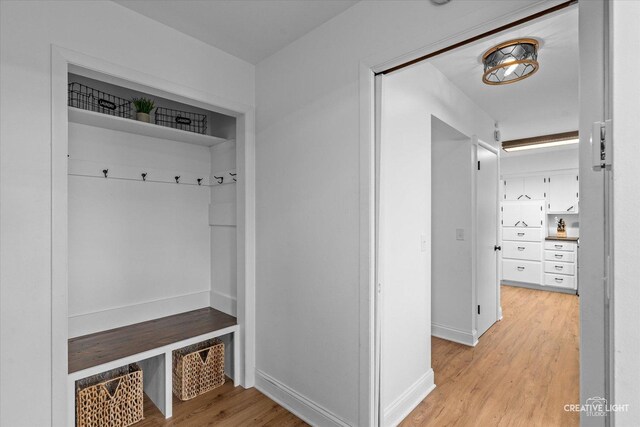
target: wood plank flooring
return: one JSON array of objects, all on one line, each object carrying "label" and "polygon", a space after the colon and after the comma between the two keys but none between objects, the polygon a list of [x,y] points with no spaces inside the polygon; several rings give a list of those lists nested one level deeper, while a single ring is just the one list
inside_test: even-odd
[{"label": "wood plank flooring", "polygon": [[564,412],[563,405],[579,402],[579,322],[578,297],[573,295],[502,286],[503,320],[495,324],[481,337],[477,346],[473,348],[432,337],[432,364],[435,374],[436,389],[403,421],[402,426],[483,426],[514,426],[567,427],[579,425],[579,413]]},{"label": "wood plank flooring", "polygon": [[225,328],[237,324],[236,318],[215,309],[208,307],[118,328],[69,339],[68,344],[68,363],[69,373],[75,372],[135,354]]},{"label": "wood plank flooring", "polygon": [[188,401],[183,402],[174,397],[173,402],[173,417],[167,420],[149,399],[145,395],[144,420],[134,425],[138,427],[180,426],[186,427],[217,426],[221,427],[250,426],[271,426],[275,427],[288,426],[292,427],[307,426],[303,421],[255,389],[244,389],[240,387],[234,387],[232,381],[228,379],[223,386]]}]

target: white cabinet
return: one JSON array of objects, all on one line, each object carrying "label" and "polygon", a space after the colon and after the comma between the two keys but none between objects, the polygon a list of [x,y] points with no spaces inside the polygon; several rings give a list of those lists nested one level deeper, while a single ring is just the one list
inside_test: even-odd
[{"label": "white cabinet", "polygon": [[544,218],[544,201],[518,201],[510,202],[503,202],[502,209],[502,225],[506,227],[533,227],[538,228],[543,226]]},{"label": "white cabinet", "polygon": [[544,285],[568,289],[577,289],[577,242],[569,241],[549,240],[545,241],[544,268]]},{"label": "white cabinet", "polygon": [[502,215],[502,279],[507,282],[526,283],[537,285],[542,285],[543,281],[543,247],[542,243],[544,219],[544,200],[508,201],[502,203],[501,211]]},{"label": "white cabinet", "polygon": [[516,177],[505,178],[504,183],[504,193],[503,200],[512,201],[521,200],[519,201],[530,200],[544,200],[546,197],[546,177],[540,175],[538,176]]},{"label": "white cabinet", "polygon": [[569,212],[578,213],[579,187],[579,179],[577,173],[568,173],[566,174],[559,174],[551,175],[548,179],[548,213],[564,213]]}]

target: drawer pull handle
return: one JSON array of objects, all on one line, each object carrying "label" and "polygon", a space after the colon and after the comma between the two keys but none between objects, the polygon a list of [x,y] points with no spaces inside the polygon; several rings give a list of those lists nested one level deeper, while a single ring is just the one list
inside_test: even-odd
[{"label": "drawer pull handle", "polygon": [[518,247],[517,249],[520,251],[524,251],[525,249],[525,247]]},{"label": "drawer pull handle", "polygon": [[555,247],[559,249],[563,248],[563,245],[560,245],[556,244]]},{"label": "drawer pull handle", "polygon": [[555,265],[555,268],[559,270],[562,270],[563,268],[563,266]]},{"label": "drawer pull handle", "polygon": [[564,281],[563,280],[562,278],[555,278],[555,281],[560,283]]},{"label": "drawer pull handle", "polygon": [[517,235],[519,236],[523,236],[526,234],[523,232],[518,232]]},{"label": "drawer pull handle", "polygon": [[517,267],[518,271],[522,271],[526,268],[524,267],[519,266]]},{"label": "drawer pull handle", "polygon": [[558,258],[563,258],[563,255],[561,254],[555,254],[555,257]]}]

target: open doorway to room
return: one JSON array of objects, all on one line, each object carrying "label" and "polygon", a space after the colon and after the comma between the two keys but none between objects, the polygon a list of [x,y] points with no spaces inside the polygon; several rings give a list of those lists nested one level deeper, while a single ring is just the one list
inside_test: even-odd
[{"label": "open doorway to room", "polygon": [[[564,410],[564,405],[580,401],[580,276],[578,271],[581,216],[595,205],[580,206],[582,157],[591,156],[589,146],[578,148],[586,109],[580,101],[581,60],[578,4],[573,4],[481,38],[379,77],[379,201],[378,280],[380,284],[380,424],[392,425],[406,418],[413,425],[494,425],[498,416],[507,424],[535,418],[547,425],[578,425],[581,415]],[[429,332],[430,340],[407,342],[413,331]],[[602,197],[602,187],[588,186]],[[422,401],[412,413],[403,410]],[[415,244],[419,233],[421,241],[419,253]],[[390,366],[402,358],[402,366]]]}]

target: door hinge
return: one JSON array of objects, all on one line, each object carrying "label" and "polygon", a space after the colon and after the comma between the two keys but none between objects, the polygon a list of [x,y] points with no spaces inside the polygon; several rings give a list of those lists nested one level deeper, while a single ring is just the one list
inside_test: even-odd
[{"label": "door hinge", "polygon": [[613,153],[612,146],[612,119],[601,122],[594,122],[592,126],[591,141],[590,139],[592,154],[592,167],[594,171],[599,171],[611,166]]},{"label": "door hinge", "polygon": [[480,305],[477,306],[477,312],[479,316],[481,312],[481,310]]}]

